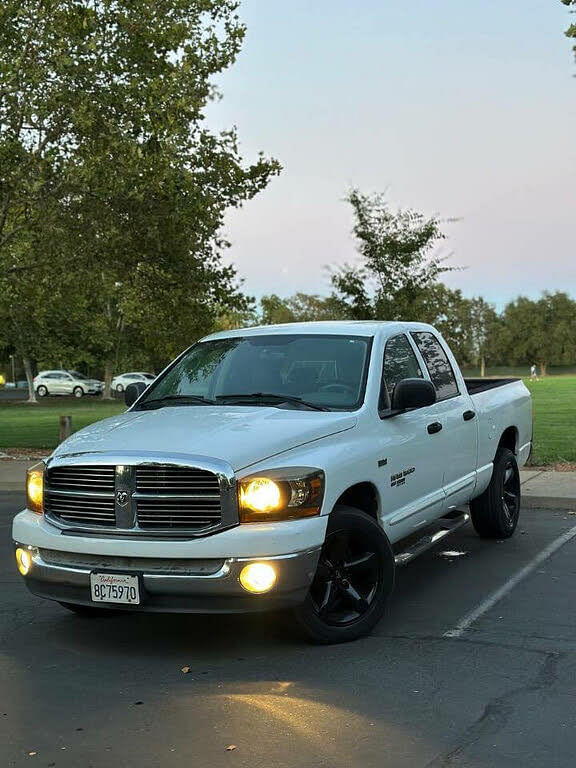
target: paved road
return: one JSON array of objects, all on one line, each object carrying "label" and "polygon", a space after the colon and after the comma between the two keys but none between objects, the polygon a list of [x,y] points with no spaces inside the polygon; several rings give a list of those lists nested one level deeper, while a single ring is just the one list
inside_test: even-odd
[{"label": "paved road", "polygon": [[566,544],[478,620],[460,640],[443,637],[445,632],[576,522],[576,518],[560,512],[526,511],[517,537],[506,543],[483,543],[466,527],[444,542],[445,549],[467,553],[456,558],[431,551],[399,573],[398,585],[388,618],[371,637],[346,646],[314,647],[301,643],[281,617],[210,617],[142,615],[83,620],[28,595],[12,567],[9,527],[13,510],[22,502],[18,494],[0,493],[0,766],[32,765],[83,768],[281,767],[492,768],[567,768],[575,763],[576,621],[574,584],[576,539]]},{"label": "paved road", "polygon": [[0,401],[7,400],[20,400],[28,398],[28,389],[22,389],[2,388],[0,391]]}]

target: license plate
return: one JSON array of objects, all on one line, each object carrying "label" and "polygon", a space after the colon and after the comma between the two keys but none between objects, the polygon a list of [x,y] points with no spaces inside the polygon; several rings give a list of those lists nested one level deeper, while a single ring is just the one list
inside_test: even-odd
[{"label": "license plate", "polygon": [[139,580],[137,576],[125,574],[97,573],[90,573],[91,597],[92,601],[96,602],[130,604],[134,605],[140,603],[140,597]]}]

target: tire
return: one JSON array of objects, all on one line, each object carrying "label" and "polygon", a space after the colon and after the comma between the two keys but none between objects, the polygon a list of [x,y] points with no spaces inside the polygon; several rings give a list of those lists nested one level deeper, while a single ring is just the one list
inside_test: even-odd
[{"label": "tire", "polygon": [[327,532],[316,573],[305,602],[294,610],[295,619],[310,641],[319,644],[333,644],[351,641],[368,634],[382,618],[394,585],[395,564],[394,557],[389,541],[376,520],[359,510],[346,506],[337,506],[330,516]]},{"label": "tire", "polygon": [[492,478],[488,487],[481,496],[471,502],[470,507],[472,522],[476,531],[480,537],[488,539],[505,539],[511,537],[515,530],[519,519],[521,500],[520,475],[515,455],[512,451],[506,448],[499,448],[495,458]]},{"label": "tire", "polygon": [[45,397],[49,394],[46,386],[42,385],[40,385],[36,390],[36,394],[41,398]]},{"label": "tire", "polygon": [[78,386],[73,389],[73,393],[74,397],[78,398],[82,398],[85,394],[83,388],[79,386]]},{"label": "tire", "polygon": [[65,609],[85,618],[94,618],[113,615],[116,614],[127,613],[123,610],[102,608],[79,604],[60,602],[59,604]]},{"label": "tire", "polygon": [[119,394],[120,394],[124,392],[124,386],[120,383],[116,385],[115,391]]}]

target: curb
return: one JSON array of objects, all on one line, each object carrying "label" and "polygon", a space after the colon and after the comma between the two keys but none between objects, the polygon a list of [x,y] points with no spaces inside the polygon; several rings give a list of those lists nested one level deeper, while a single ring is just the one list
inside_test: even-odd
[{"label": "curb", "polygon": [[576,512],[576,498],[572,497],[559,497],[522,495],[521,504],[521,508],[526,509],[537,509]]}]

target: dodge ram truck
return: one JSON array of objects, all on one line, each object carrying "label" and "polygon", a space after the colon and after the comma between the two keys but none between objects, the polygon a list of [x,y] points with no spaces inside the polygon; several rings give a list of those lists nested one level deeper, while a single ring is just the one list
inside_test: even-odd
[{"label": "dodge ram truck", "polygon": [[532,435],[532,411],[529,390],[517,379],[465,379],[443,337],[429,324],[395,322],[321,322],[240,329],[210,335],[187,349],[148,387],[135,383],[125,390],[126,412],[79,430],[57,448],[47,460],[27,472],[27,508],[14,517],[13,536],[17,566],[31,592],[88,617],[115,610],[214,613],[287,609],[312,641],[326,643],[349,641],[369,632],[381,618],[393,588],[395,570],[469,520],[481,537],[501,540],[513,535],[520,513],[520,468],[530,456]]}]

